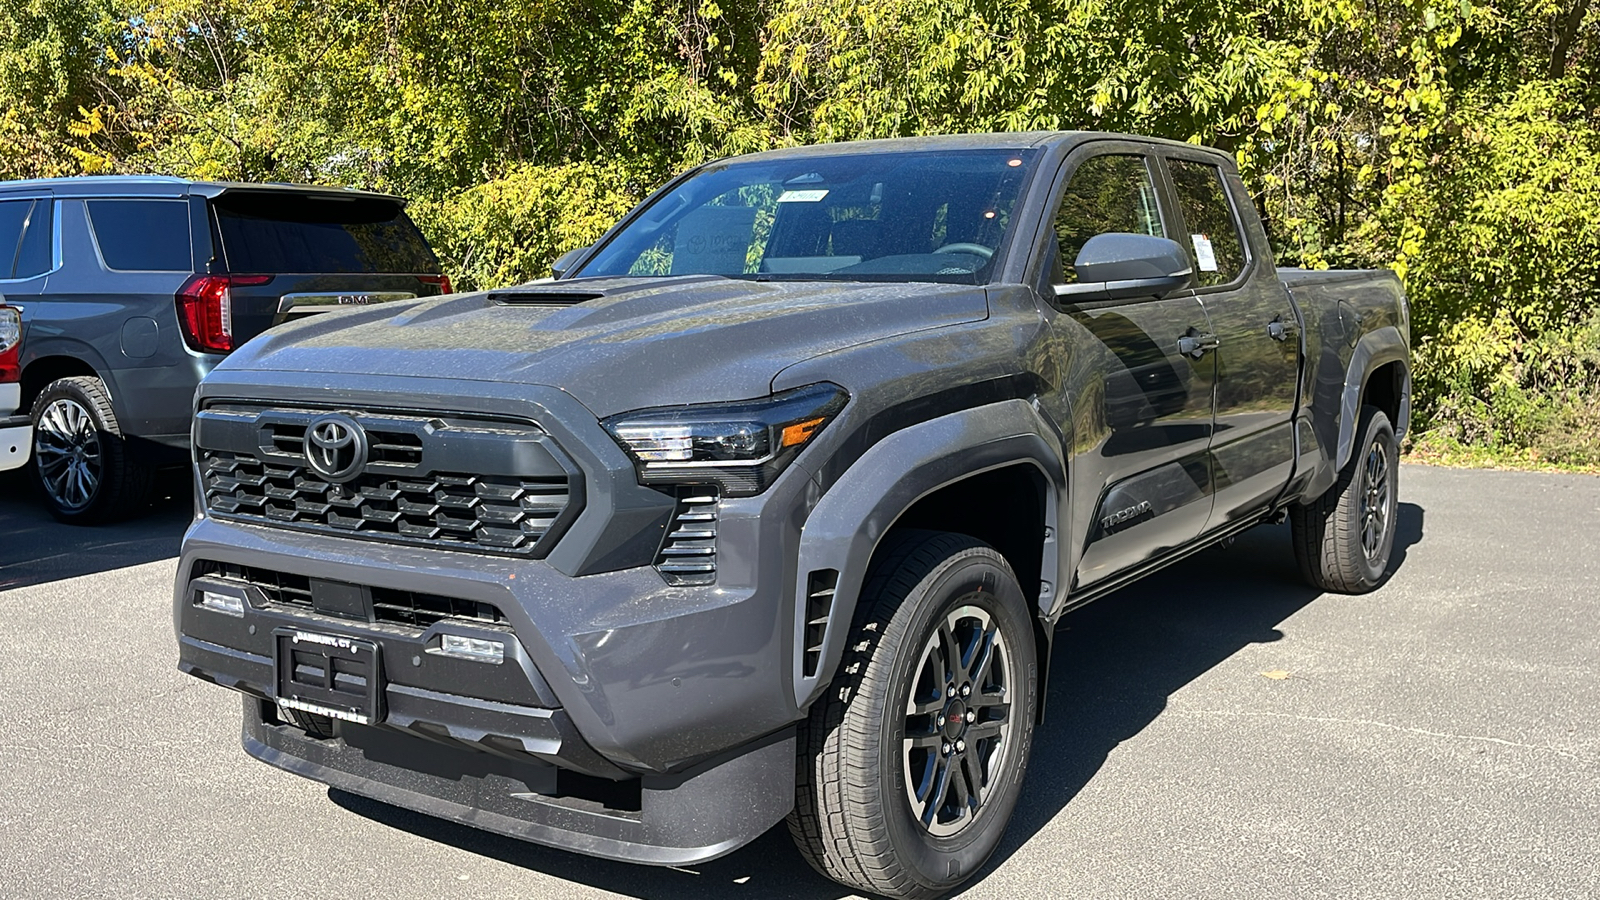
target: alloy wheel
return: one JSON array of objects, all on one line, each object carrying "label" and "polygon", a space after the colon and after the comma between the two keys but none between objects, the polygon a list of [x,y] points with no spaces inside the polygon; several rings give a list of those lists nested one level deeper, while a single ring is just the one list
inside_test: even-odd
[{"label": "alloy wheel", "polygon": [[914,817],[934,836],[945,837],[959,833],[973,823],[1003,772],[1011,751],[1012,709],[1011,695],[1021,675],[1011,670],[1016,663],[992,614],[977,606],[963,605],[950,612],[927,641],[913,675],[912,690],[905,709],[903,760],[907,799]]},{"label": "alloy wheel", "polygon": [[1364,464],[1360,512],[1361,541],[1367,560],[1375,560],[1381,553],[1391,517],[1390,468],[1388,448],[1384,440],[1376,440],[1369,448]]},{"label": "alloy wheel", "polygon": [[63,397],[52,401],[39,418],[35,428],[34,450],[41,483],[53,500],[62,508],[74,511],[87,507],[95,497],[103,477],[103,459],[100,433],[90,412],[75,400]]}]

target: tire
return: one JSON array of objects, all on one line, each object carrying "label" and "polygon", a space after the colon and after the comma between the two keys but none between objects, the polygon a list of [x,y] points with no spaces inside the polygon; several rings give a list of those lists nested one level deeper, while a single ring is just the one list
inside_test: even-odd
[{"label": "tire", "polygon": [[308,736],[319,740],[332,738],[338,734],[335,720],[329,716],[278,706],[279,714],[290,724],[306,732]]},{"label": "tire", "polygon": [[30,416],[34,429],[33,468],[48,509],[57,520],[70,524],[97,524],[130,516],[147,505],[154,485],[153,471],[133,460],[103,384],[98,378],[78,376],[59,379],[49,384],[32,405]]},{"label": "tire", "polygon": [[[1031,746],[1037,706],[1037,669],[1033,627],[1026,600],[1006,560],[985,544],[963,535],[911,530],[891,536],[868,575],[839,673],[811,710],[799,740],[796,805],[787,822],[801,854],[818,872],[854,888],[894,898],[933,898],[955,888],[978,871],[997,847],[1017,803]],[[972,650],[973,677],[961,672],[951,679],[944,664],[950,642]],[[981,796],[974,803],[973,783],[980,784]],[[938,772],[949,773],[940,792]],[[914,794],[907,784],[929,786]],[[980,652],[988,639],[988,658]]]},{"label": "tire", "polygon": [[1313,502],[1292,506],[1290,514],[1293,547],[1303,576],[1313,586],[1325,591],[1352,594],[1369,592],[1383,582],[1392,552],[1398,499],[1398,447],[1393,428],[1386,414],[1372,405],[1362,407],[1357,449],[1334,485]]}]

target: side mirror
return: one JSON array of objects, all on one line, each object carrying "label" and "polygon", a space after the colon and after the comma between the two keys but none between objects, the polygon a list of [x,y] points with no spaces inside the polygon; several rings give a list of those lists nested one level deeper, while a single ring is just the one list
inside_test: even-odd
[{"label": "side mirror", "polygon": [[552,277],[556,279],[563,277],[590,248],[586,246],[573,249],[561,255],[551,265]]},{"label": "side mirror", "polygon": [[1193,266],[1183,247],[1171,239],[1128,233],[1102,233],[1086,242],[1074,263],[1080,282],[1053,286],[1056,296],[1078,300],[1102,300],[1162,296],[1189,285]]}]

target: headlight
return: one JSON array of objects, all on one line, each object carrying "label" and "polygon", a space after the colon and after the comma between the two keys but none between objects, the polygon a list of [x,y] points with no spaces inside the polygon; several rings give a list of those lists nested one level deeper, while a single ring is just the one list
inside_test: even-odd
[{"label": "headlight", "polygon": [[601,423],[634,459],[641,484],[714,483],[721,486],[725,496],[750,496],[763,492],[814,437],[836,416],[848,400],[848,393],[837,385],[821,383],[780,393],[764,400],[722,404],[638,410],[609,418]]}]

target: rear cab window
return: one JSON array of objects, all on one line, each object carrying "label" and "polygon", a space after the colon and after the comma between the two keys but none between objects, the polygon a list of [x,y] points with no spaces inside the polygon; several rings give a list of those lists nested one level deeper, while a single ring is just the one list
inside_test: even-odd
[{"label": "rear cab window", "polygon": [[392,274],[436,275],[442,272],[436,256],[399,201],[378,197],[353,197],[246,190],[225,192],[209,202],[214,240],[219,245],[218,257],[230,273],[291,274],[385,273]]},{"label": "rear cab window", "polygon": [[1197,286],[1206,287],[1231,283],[1242,273],[1247,261],[1237,215],[1229,198],[1221,166],[1181,159],[1167,159],[1179,205],[1188,232],[1185,244],[1193,260]]},{"label": "rear cab window", "polygon": [[86,202],[94,237],[102,260],[108,269],[124,271],[193,272],[189,206],[182,200],[148,199],[99,199]]}]

